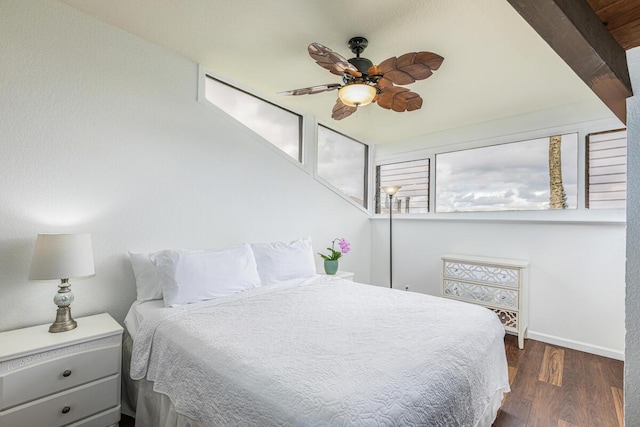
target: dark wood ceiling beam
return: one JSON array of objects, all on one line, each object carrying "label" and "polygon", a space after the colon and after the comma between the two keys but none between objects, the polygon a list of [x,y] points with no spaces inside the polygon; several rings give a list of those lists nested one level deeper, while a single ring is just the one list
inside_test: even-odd
[{"label": "dark wood ceiling beam", "polygon": [[632,95],[631,85],[627,65],[625,51],[609,33],[598,17],[585,0],[507,0],[513,7],[591,89],[623,123],[626,123],[626,99]]}]

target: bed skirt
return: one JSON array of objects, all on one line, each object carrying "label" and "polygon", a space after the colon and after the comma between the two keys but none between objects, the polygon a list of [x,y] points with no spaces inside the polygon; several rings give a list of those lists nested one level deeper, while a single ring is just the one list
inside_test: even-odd
[{"label": "bed skirt", "polygon": [[205,427],[204,425],[185,416],[177,413],[169,397],[163,394],[154,391],[152,382],[145,380],[138,381],[138,391],[136,417],[136,427]]},{"label": "bed skirt", "polygon": [[125,328],[123,336],[122,355],[122,371],[121,376],[122,380],[121,385],[121,412],[126,415],[135,418],[136,412],[138,389],[139,381],[132,380],[130,377],[130,369],[133,340]]}]

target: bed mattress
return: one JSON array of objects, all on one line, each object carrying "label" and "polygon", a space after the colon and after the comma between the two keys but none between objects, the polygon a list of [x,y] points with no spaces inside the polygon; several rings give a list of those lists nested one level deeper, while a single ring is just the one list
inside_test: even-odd
[{"label": "bed mattress", "polygon": [[297,425],[476,426],[489,415],[494,417],[502,393],[509,390],[507,368],[503,342],[504,330],[495,313],[481,307],[436,297],[339,280],[303,279],[262,287],[219,299],[173,308],[153,307],[137,319],[131,365],[131,378],[147,380],[155,392],[167,396],[174,412],[207,425],[293,426]]}]

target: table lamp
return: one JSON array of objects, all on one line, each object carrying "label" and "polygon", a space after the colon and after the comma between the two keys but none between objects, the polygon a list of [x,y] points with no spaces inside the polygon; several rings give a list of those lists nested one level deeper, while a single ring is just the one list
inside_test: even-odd
[{"label": "table lamp", "polygon": [[76,321],[72,319],[69,306],[73,301],[74,297],[70,290],[69,278],[91,276],[95,273],[91,239],[91,234],[38,234],[28,278],[32,280],[45,280],[60,279],[59,289],[54,298],[54,303],[58,306],[56,319],[49,329],[52,333],[68,331],[77,327]]}]

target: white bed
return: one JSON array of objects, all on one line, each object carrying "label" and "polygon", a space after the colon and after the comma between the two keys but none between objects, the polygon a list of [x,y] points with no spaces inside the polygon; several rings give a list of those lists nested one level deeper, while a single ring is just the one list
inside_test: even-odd
[{"label": "white bed", "polygon": [[504,393],[509,391],[507,367],[503,343],[504,329],[494,313],[482,307],[425,295],[361,284],[325,276],[317,276],[263,286],[213,300],[167,308],[159,300],[133,304],[124,324],[133,339],[130,374],[137,384],[136,426],[415,426],[491,426]]}]

